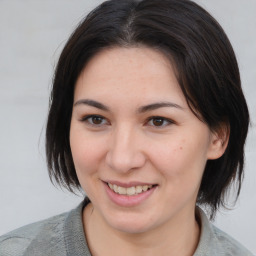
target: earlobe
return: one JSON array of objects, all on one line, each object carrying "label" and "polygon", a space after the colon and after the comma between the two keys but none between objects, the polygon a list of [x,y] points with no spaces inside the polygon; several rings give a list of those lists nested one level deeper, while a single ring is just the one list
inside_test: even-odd
[{"label": "earlobe", "polygon": [[212,132],[210,144],[208,152],[208,159],[210,160],[214,160],[219,158],[224,154],[228,144],[229,140],[229,126],[225,125],[223,125],[216,131]]}]

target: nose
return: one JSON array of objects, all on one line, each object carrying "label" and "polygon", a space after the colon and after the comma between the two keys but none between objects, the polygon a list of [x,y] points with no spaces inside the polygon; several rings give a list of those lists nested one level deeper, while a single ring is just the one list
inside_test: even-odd
[{"label": "nose", "polygon": [[121,173],[126,173],[132,170],[140,168],[145,164],[146,158],[144,153],[142,149],[142,142],[139,134],[131,128],[123,126],[113,132],[108,147],[108,151],[106,157],[106,162],[109,167],[114,170]]}]

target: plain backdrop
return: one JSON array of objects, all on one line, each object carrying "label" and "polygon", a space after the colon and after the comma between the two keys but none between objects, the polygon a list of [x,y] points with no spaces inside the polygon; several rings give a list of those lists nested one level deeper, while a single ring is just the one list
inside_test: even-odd
[{"label": "plain backdrop", "polygon": [[[75,0],[0,0],[0,133],[0,235],[23,225],[55,215],[73,208],[82,200],[82,196],[76,196],[56,188],[50,183],[45,162],[44,145],[44,138],[49,96],[53,71],[61,50],[70,34],[82,17],[102,1]],[[246,161],[244,185],[238,202],[232,211],[221,211],[217,216],[215,224],[238,240],[256,255],[256,172],[255,168],[256,150],[256,84],[256,0],[196,0],[216,18],[223,27],[230,39],[238,58],[244,91],[249,105],[252,122],[246,148]]]}]

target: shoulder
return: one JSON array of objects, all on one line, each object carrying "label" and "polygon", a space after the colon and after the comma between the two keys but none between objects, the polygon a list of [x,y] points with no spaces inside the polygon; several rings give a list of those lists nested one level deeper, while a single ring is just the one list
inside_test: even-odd
[{"label": "shoulder", "polygon": [[232,237],[226,233],[215,226],[213,224],[213,231],[215,235],[218,242],[223,249],[223,251],[230,253],[226,255],[243,256],[253,256],[253,254],[247,250],[244,246]]},{"label": "shoulder", "polygon": [[200,218],[201,226],[201,232],[200,239],[198,247],[194,256],[201,256],[206,255],[217,256],[221,255],[226,256],[253,256],[253,254],[246,249],[246,248],[233,238],[229,235],[212,224],[208,219],[204,212],[198,207],[198,213]]},{"label": "shoulder", "polygon": [[[31,224],[27,225],[23,227],[10,232],[0,237],[0,256],[12,256],[35,255],[42,255],[38,251],[38,248],[41,248],[43,252],[43,250],[49,250],[51,244],[55,243],[54,244],[55,247],[63,246],[64,242],[62,236],[64,221],[66,217],[67,213],[64,213],[57,216],[52,217],[48,219]],[[35,253],[35,248],[37,248],[37,250]],[[44,255],[49,255],[45,253]]]}]

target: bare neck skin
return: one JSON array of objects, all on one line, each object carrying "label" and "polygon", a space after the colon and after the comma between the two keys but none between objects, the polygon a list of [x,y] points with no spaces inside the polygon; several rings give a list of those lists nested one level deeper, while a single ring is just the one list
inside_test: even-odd
[{"label": "bare neck skin", "polygon": [[122,256],[135,255],[133,256],[141,255],[145,255],[149,256],[153,255],[184,256],[192,256],[196,249],[199,241],[200,233],[200,228],[193,213],[189,219],[185,214],[181,214],[171,222],[155,229],[142,233],[133,234],[121,232],[110,227],[107,224],[95,210],[91,203],[84,209],[83,215],[84,229],[86,236],[88,245],[93,256],[102,256],[106,255],[119,256],[121,252]]}]

